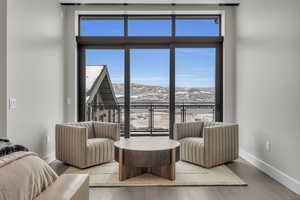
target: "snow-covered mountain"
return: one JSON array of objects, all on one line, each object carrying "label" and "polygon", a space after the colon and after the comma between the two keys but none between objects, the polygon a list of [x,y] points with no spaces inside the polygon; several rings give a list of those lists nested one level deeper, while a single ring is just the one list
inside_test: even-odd
[{"label": "snow-covered mountain", "polygon": [[[148,103],[150,102],[155,103],[168,103],[169,93],[169,87],[154,86],[138,84],[133,83],[131,86],[131,103]],[[213,103],[215,100],[215,88],[176,88],[176,102],[181,103]],[[116,96],[119,102],[124,102],[124,84],[113,84]]]}]

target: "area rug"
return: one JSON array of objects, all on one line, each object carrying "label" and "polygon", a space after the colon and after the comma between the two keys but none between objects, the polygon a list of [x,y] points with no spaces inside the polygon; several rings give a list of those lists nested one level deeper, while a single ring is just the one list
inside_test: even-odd
[{"label": "area rug", "polygon": [[149,174],[145,174],[125,180],[126,181],[119,181],[118,176],[118,163],[116,162],[108,163],[93,167],[81,170],[73,167],[69,167],[63,174],[89,174],[90,181],[89,184],[90,187],[119,187],[142,186],[246,186],[247,184],[231,171],[227,166],[223,165],[211,169],[207,169],[185,162],[181,161],[176,163],[176,180],[172,181],[159,177]]}]

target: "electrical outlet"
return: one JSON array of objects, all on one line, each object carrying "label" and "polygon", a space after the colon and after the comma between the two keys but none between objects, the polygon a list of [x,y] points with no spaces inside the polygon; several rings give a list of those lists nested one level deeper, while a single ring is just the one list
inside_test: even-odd
[{"label": "electrical outlet", "polygon": [[266,147],[265,145],[266,151],[270,152],[271,150],[271,145],[270,141],[266,141]]},{"label": "electrical outlet", "polygon": [[71,105],[71,98],[69,96],[67,99],[67,105]]},{"label": "electrical outlet", "polygon": [[17,108],[17,102],[15,98],[10,97],[9,100],[9,110],[13,110]]}]

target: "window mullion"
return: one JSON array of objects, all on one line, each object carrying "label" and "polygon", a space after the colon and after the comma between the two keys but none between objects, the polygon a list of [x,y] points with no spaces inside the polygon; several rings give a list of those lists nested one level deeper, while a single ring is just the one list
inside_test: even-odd
[{"label": "window mullion", "polygon": [[128,17],[126,14],[124,17],[124,35],[126,39],[128,36]]}]

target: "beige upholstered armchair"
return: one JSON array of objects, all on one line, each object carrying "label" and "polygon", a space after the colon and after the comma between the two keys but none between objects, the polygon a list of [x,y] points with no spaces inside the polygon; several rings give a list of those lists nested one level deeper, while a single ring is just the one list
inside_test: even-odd
[{"label": "beige upholstered armchair", "polygon": [[204,167],[209,168],[229,162],[234,160],[238,158],[239,154],[239,150],[238,125],[234,124],[215,122],[192,122],[188,123],[177,123],[175,126],[175,139],[179,141],[181,145],[180,150],[180,154],[181,160],[187,161]]},{"label": "beige upholstered armchair", "polygon": [[120,129],[119,124],[114,123],[92,122],[80,122],[74,123],[60,124],[56,125],[56,158],[69,164],[81,168],[85,168],[103,163],[112,161],[114,158],[114,147],[113,145],[115,141],[119,140],[120,136]]}]

